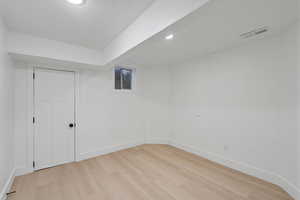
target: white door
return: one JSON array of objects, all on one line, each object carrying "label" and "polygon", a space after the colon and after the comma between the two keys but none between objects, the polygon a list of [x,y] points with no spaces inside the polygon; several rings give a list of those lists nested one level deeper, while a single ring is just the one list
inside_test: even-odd
[{"label": "white door", "polygon": [[75,139],[75,123],[74,125],[75,117],[75,97],[74,86],[75,76],[74,72],[40,69],[35,69],[34,89],[35,119],[34,133],[35,137],[35,162],[35,170],[51,167],[62,164],[74,161],[75,153],[74,149],[75,145],[74,143]]}]

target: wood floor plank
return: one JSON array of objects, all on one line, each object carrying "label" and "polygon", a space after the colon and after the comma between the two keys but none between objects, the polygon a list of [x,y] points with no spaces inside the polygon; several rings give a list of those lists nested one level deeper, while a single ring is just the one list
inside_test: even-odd
[{"label": "wood floor plank", "polygon": [[121,200],[197,200],[201,199],[208,200],[293,200],[288,194],[279,187],[275,185],[215,163],[195,155],[167,145],[143,145],[79,162],[78,162],[38,171],[24,176],[17,177],[14,182],[12,189],[18,192],[9,196],[8,200]]}]

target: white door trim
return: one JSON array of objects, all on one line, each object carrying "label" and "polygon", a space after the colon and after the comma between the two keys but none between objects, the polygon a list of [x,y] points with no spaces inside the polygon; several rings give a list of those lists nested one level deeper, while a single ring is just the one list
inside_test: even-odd
[{"label": "white door trim", "polygon": [[79,88],[79,71],[77,70],[65,70],[61,69],[49,68],[41,66],[32,66],[32,65],[28,67],[28,86],[27,90],[28,96],[27,102],[28,100],[28,131],[28,140],[27,145],[28,143],[27,151],[28,149],[27,162],[27,169],[23,169],[21,174],[20,175],[32,172],[34,171],[33,164],[35,156],[34,157],[35,151],[34,147],[35,145],[35,126],[33,122],[33,116],[35,115],[34,90],[34,83],[33,74],[35,71],[35,69],[46,69],[50,70],[61,71],[74,72],[75,77],[74,82],[74,120],[76,125],[74,131],[74,161],[78,161],[79,160],[78,149],[78,110]]},{"label": "white door trim", "polygon": [[28,123],[28,127],[27,134],[28,132],[27,145],[27,168],[29,169],[22,170],[19,175],[25,174],[33,171],[34,151],[34,126],[32,122],[32,118],[34,115],[34,95],[33,97],[34,90],[33,71],[34,68],[28,66],[27,75],[28,86],[27,91],[28,115],[27,119]]}]

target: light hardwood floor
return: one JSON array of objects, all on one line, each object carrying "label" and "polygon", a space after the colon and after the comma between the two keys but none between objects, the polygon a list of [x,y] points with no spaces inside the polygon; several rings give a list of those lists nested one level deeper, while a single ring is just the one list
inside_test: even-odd
[{"label": "light hardwood floor", "polygon": [[39,171],[34,173],[16,178],[12,188],[18,192],[9,197],[9,200],[292,200],[292,198],[280,188],[274,185],[214,163],[197,156],[167,145],[144,145],[117,152],[76,163],[73,163]]}]

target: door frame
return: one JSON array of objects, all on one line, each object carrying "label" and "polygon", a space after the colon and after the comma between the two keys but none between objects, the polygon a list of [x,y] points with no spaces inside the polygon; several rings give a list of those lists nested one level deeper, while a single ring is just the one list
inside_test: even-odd
[{"label": "door frame", "polygon": [[78,161],[79,157],[78,152],[78,110],[79,88],[79,71],[77,70],[52,67],[44,66],[32,66],[32,65],[28,67],[28,86],[27,90],[28,98],[27,100],[28,104],[28,142],[27,151],[28,149],[27,166],[25,171],[19,173],[23,174],[35,171],[34,165],[35,159],[35,125],[33,122],[33,118],[35,115],[35,83],[33,75],[35,73],[36,69],[59,71],[68,72],[73,72],[74,74],[74,123],[76,124],[74,128],[74,162]]}]

